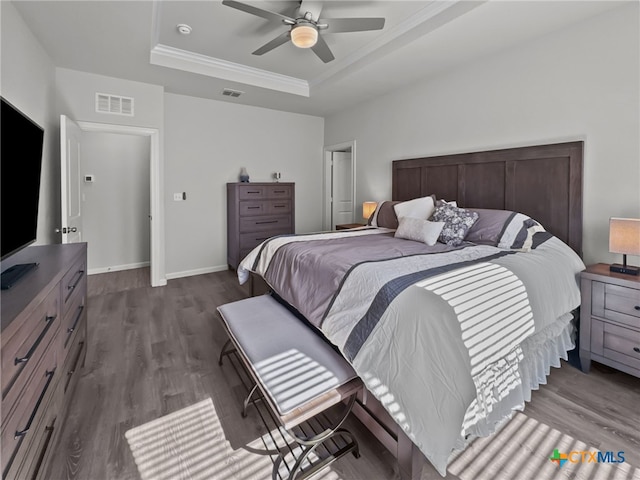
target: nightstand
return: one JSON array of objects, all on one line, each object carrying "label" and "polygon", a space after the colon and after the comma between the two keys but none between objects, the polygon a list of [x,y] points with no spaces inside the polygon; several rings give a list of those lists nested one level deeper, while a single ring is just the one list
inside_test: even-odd
[{"label": "nightstand", "polygon": [[580,320],[580,358],[583,371],[589,372],[591,360],[604,364],[640,378],[640,278],[632,276],[610,272],[608,264],[596,264],[589,267],[581,273],[581,292],[582,298]]},{"label": "nightstand", "polygon": [[354,228],[361,227],[365,226],[365,224],[357,223],[351,223],[349,224],[342,224],[336,225],[335,229],[338,230],[344,230]]}]

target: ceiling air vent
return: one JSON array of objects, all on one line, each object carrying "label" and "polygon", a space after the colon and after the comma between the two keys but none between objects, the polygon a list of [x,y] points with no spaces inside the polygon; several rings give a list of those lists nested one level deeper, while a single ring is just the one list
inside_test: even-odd
[{"label": "ceiling air vent", "polygon": [[223,88],[222,94],[223,96],[227,96],[231,97],[236,98],[243,94],[244,92],[227,88],[225,88],[224,90]]},{"label": "ceiling air vent", "polygon": [[133,98],[101,93],[96,93],[96,112],[128,116],[134,116],[134,100]]}]

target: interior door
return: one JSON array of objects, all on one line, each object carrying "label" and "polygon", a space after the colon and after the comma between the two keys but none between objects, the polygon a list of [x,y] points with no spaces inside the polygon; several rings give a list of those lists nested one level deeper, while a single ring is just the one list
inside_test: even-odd
[{"label": "interior door", "polygon": [[354,222],[354,190],[352,152],[344,152],[336,151],[332,153],[332,229],[338,224],[348,224]]},{"label": "interior door", "polygon": [[62,243],[74,243],[82,241],[81,196],[81,144],[82,132],[78,124],[64,115],[61,115],[60,123],[61,133],[61,212],[62,226],[57,230],[62,236]]}]

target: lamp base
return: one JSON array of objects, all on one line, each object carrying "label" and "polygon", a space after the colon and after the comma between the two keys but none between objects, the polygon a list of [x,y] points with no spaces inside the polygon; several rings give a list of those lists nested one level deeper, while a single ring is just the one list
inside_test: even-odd
[{"label": "lamp base", "polygon": [[629,275],[640,276],[640,267],[626,265],[616,264],[611,264],[610,267],[610,271],[613,272],[625,274]]}]

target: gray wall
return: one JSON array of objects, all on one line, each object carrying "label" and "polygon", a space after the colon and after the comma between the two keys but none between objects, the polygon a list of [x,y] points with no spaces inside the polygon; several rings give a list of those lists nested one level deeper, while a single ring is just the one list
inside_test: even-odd
[{"label": "gray wall", "polygon": [[150,258],[150,225],[148,216],[150,212],[150,152],[149,137],[120,134],[84,132],[82,142],[82,176],[89,174],[94,175],[94,183],[81,183],[83,230],[83,240],[89,242],[88,257],[89,274],[113,270],[118,270],[148,265]]},{"label": "gray wall", "polygon": [[[276,171],[282,172],[282,181],[296,182],[296,231],[301,232],[320,230],[322,223],[322,152],[324,131],[322,118],[172,94],[165,94],[165,138],[166,244],[168,277],[226,269],[226,182],[237,182],[241,167],[246,167],[252,181],[271,181],[271,174]],[[173,202],[173,192],[187,192],[187,201]]]},{"label": "gray wall", "polygon": [[54,231],[59,224],[60,211],[59,188],[60,181],[59,158],[59,124],[55,110],[55,68],[48,55],[27,27],[12,3],[1,0],[0,5],[1,28],[0,35],[2,67],[0,77],[0,94],[45,130],[40,191],[37,234],[36,244],[49,244],[59,241],[59,237]]},{"label": "gray wall", "polygon": [[357,141],[358,166],[357,181],[358,205],[367,200],[385,200],[391,196],[391,161],[397,159],[574,140],[585,140],[584,175],[584,225],[583,246],[586,263],[621,261],[620,255],[608,254],[608,219],[612,216],[640,218],[640,102],[638,1],[558,32],[464,66],[444,74],[329,117],[325,120],[325,144],[334,144],[353,139]]}]

